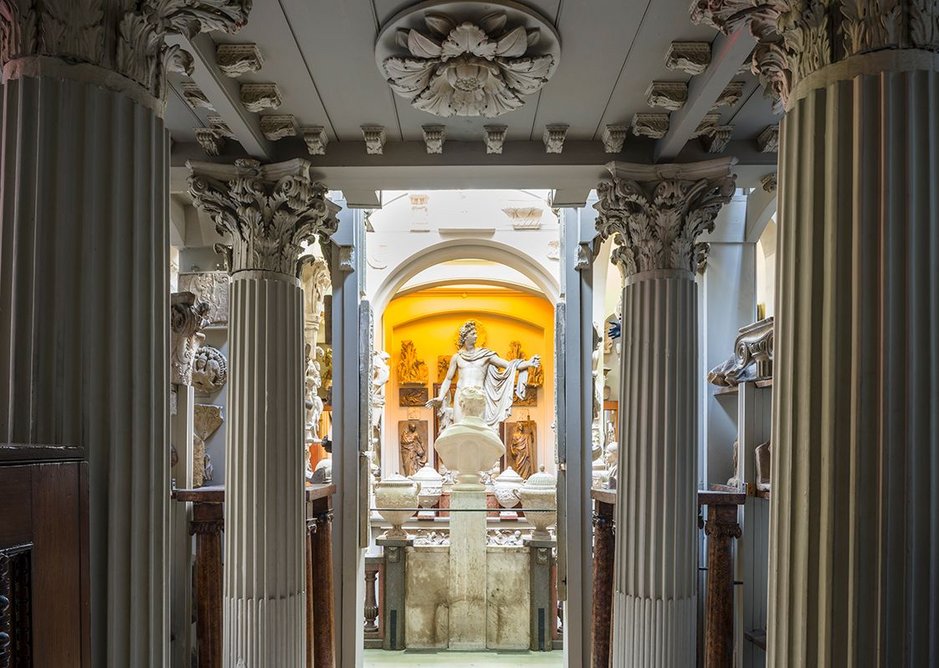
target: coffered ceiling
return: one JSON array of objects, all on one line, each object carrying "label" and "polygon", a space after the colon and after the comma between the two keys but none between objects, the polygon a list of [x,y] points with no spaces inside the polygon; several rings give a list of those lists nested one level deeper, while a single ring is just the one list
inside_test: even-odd
[{"label": "coffered ceiling", "polygon": [[[201,128],[203,141],[213,134],[205,129],[223,127],[218,160],[246,154],[265,159],[305,156],[326,176],[343,181],[346,188],[451,187],[450,179],[470,185],[564,188],[563,168],[571,174],[582,168],[586,181],[595,181],[608,160],[658,161],[715,158],[714,152],[738,156],[744,178],[755,181],[773,169],[776,155],[756,138],[779,120],[747,66],[753,43],[749,35],[720,36],[710,27],[691,24],[687,0],[535,0],[480,3],[437,0],[419,3],[383,0],[255,0],[247,27],[237,34],[205,33],[184,46],[196,56],[193,74],[171,73],[166,119],[174,141],[174,164],[181,165],[185,159],[207,159],[195,132]],[[517,109],[493,118],[453,115],[443,118],[413,107],[407,98],[394,94],[376,60],[376,39],[384,27],[402,19],[415,27],[428,13],[449,16],[456,24],[482,13],[508,12],[507,32],[522,9],[556,31],[560,54],[550,78]],[[219,70],[216,53],[218,44],[255,44],[264,62],[259,69],[231,79]],[[711,45],[710,64],[697,76],[665,66],[671,42],[703,42]],[[687,83],[687,97],[677,110],[649,106],[646,93],[653,81]],[[248,112],[241,94],[242,84],[276,84],[278,106]],[[505,125],[503,153],[487,152],[484,125]],[[653,113],[659,138],[638,135],[632,127],[636,114]],[[442,153],[430,154],[424,126],[444,126]],[[287,117],[283,138],[271,140],[271,119],[264,116]],[[625,136],[623,148],[603,142],[609,125]],[[554,153],[547,152],[545,129],[556,125],[569,127],[551,138]],[[368,153],[362,127],[372,125],[375,151]],[[386,167],[399,167],[395,182],[385,186],[379,176],[391,177]],[[730,83],[730,104],[714,107]],[[488,175],[466,170],[489,166],[488,176],[501,183],[485,184]],[[302,135],[318,128],[308,147]],[[711,123],[709,136],[701,136],[702,126]],[[193,88],[207,100],[200,107]],[[537,38],[529,53],[546,43]],[[383,145],[377,140],[377,128],[383,129]],[[406,47],[398,55],[409,56]]]}]

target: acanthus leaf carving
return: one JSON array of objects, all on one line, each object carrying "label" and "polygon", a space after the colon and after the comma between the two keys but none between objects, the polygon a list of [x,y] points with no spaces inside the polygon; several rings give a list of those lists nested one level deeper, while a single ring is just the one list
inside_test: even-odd
[{"label": "acanthus leaf carving", "polygon": [[326,198],[326,185],[311,181],[309,162],[299,159],[262,166],[257,160],[240,159],[232,166],[190,162],[190,192],[196,205],[211,215],[220,234],[230,235],[232,243],[229,269],[232,273],[245,270],[270,271],[295,277],[299,257],[304,243],[318,236],[321,241],[336,231],[338,207]]},{"label": "acanthus leaf carving", "polygon": [[192,292],[186,291],[171,294],[171,383],[179,385],[191,385],[194,359],[199,343],[200,330],[209,324],[208,313],[210,305],[203,301],[196,302],[196,295]]},{"label": "acanthus leaf carving", "polygon": [[625,277],[648,271],[661,270],[683,270],[694,272],[702,270],[707,259],[708,245],[697,241],[702,234],[712,231],[715,219],[722,206],[730,200],[735,188],[735,177],[730,170],[733,158],[702,163],[685,165],[636,166],[613,163],[607,166],[613,177],[598,184],[599,202],[594,205],[598,212],[596,224],[600,240],[613,237],[615,246],[610,260],[620,267]]},{"label": "acanthus leaf carving", "polygon": [[768,94],[780,101],[780,107],[785,108],[794,89],[802,79],[833,62],[856,55],[885,49],[914,48],[939,51],[939,4],[930,0],[761,0],[695,0],[691,9],[692,22],[709,25],[728,35],[746,25],[758,43],[753,54],[752,71],[758,75]]}]

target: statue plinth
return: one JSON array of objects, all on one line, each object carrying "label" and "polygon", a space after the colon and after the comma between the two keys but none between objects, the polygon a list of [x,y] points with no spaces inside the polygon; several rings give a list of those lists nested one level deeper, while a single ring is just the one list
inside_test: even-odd
[{"label": "statue plinth", "polygon": [[447,468],[459,472],[454,490],[481,490],[485,487],[479,481],[480,472],[489,470],[497,460],[505,454],[505,448],[498,436],[480,417],[465,416],[461,421],[444,429],[436,440],[434,446]]}]

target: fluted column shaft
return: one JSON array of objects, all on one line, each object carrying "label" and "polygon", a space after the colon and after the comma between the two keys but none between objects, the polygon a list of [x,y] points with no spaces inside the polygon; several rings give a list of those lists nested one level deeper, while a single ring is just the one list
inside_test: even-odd
[{"label": "fluted column shaft", "polygon": [[694,270],[703,270],[709,246],[697,240],[704,233],[712,231],[717,214],[734,192],[733,159],[679,165],[607,165],[613,178],[598,185],[597,228],[602,237],[612,236],[616,246],[610,257],[624,273],[621,378],[619,465],[617,476],[613,667],[683,667],[695,664],[696,643],[697,411],[697,300]]},{"label": "fluted column shaft", "polygon": [[336,207],[325,199],[325,187],[310,180],[308,162],[301,160],[265,165],[253,160],[238,160],[234,166],[205,163],[191,163],[190,191],[197,206],[207,211],[232,238],[227,257],[231,273],[229,425],[226,442],[225,560],[223,594],[223,658],[225,667],[292,668],[306,664],[304,444],[304,376],[303,295],[296,273],[302,242],[334,230]]},{"label": "fluted column shaft", "polygon": [[780,231],[777,297],[768,638],[770,665],[836,665],[922,666],[939,664],[939,358],[939,62],[932,53],[875,53],[829,69],[826,82],[794,100],[783,123],[780,148],[779,207]]},{"label": "fluted column shaft", "polygon": [[229,423],[226,445],[226,480],[224,614],[225,666],[270,666],[300,666],[304,664],[305,605],[303,464],[303,350],[302,293],[297,279],[271,272],[236,271],[231,280]]},{"label": "fluted column shaft", "polygon": [[696,487],[697,477],[696,436],[697,307],[696,286],[690,271],[639,274],[631,278],[624,289],[621,418],[617,513],[616,624],[614,635],[614,666],[691,666],[695,663],[696,582]]},{"label": "fluted column shaft", "polygon": [[94,665],[164,666],[168,658],[168,553],[169,488],[168,399],[169,390],[168,195],[168,138],[161,117],[123,94],[62,76],[26,76],[7,80],[0,88],[3,103],[0,260],[0,442],[33,446],[31,456],[40,461],[63,453],[88,457],[89,499],[88,571],[90,587],[91,661]]}]

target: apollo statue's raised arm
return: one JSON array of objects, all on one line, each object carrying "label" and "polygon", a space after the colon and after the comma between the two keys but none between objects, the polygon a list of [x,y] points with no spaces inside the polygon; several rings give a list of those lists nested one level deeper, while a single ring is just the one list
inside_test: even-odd
[{"label": "apollo statue's raised arm", "polygon": [[447,374],[440,388],[438,396],[428,401],[426,405],[439,409],[448,409],[447,398],[454,374],[459,370],[459,375],[452,410],[452,422],[459,422],[463,418],[459,400],[461,391],[469,386],[482,388],[486,398],[486,410],[483,418],[487,425],[494,429],[510,415],[514,394],[524,399],[529,368],[540,367],[540,358],[536,355],[529,360],[505,360],[488,348],[476,348],[477,334],[475,321],[470,320],[461,327],[458,341],[459,351],[451,357]]}]

